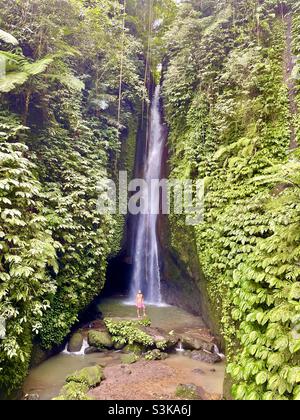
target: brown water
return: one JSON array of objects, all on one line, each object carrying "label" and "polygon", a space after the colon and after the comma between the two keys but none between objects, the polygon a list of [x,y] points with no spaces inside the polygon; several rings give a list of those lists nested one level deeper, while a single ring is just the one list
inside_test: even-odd
[{"label": "brown water", "polygon": [[[60,390],[64,383],[66,376],[79,369],[97,364],[104,364],[107,366],[112,366],[120,364],[121,353],[112,351],[105,353],[98,353],[87,355],[75,355],[62,353],[49,359],[30,371],[23,387],[24,394],[38,394],[42,400],[48,400],[58,395]],[[192,360],[182,355],[182,353],[177,353],[172,355],[164,362],[177,371],[178,377],[186,383],[193,383],[203,386],[207,392],[221,394],[222,390],[225,368],[224,363],[212,366],[201,362]],[[151,319],[153,327],[160,327],[168,331],[175,329],[178,330],[186,328],[199,328],[203,327],[203,321],[198,317],[192,315],[179,308],[170,306],[160,307],[152,307],[147,308],[147,314]],[[107,299],[100,303],[101,310],[105,317],[131,317],[135,316],[135,308],[132,306],[124,305],[120,300],[112,299]],[[192,372],[196,369],[201,369],[201,374]],[[176,382],[170,384],[170,388],[176,388]],[[213,367],[214,372],[210,371]]]}]

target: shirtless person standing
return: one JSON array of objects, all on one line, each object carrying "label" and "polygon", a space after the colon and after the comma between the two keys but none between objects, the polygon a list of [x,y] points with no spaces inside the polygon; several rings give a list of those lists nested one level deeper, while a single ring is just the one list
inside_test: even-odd
[{"label": "shirtless person standing", "polygon": [[141,290],[140,289],[136,296],[136,300],[137,314],[138,318],[141,318],[141,310],[143,310],[143,314],[145,318],[146,316],[146,310],[144,301],[144,297]]}]

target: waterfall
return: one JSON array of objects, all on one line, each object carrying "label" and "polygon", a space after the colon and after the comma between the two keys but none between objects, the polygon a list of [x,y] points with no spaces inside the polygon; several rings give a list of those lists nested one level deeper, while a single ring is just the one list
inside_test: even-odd
[{"label": "waterfall", "polygon": [[[161,285],[159,255],[158,238],[157,230],[158,214],[153,214],[152,209],[159,209],[160,199],[159,191],[155,191],[154,197],[151,195],[146,213],[138,216],[136,233],[133,245],[133,273],[131,283],[130,298],[134,299],[139,289],[143,292],[146,302],[154,304],[160,304],[162,300],[161,293]],[[151,184],[151,180],[158,180],[161,178],[163,153],[165,144],[164,126],[163,125],[160,110],[160,86],[157,85],[151,105],[149,126],[147,132],[146,156],[144,168],[143,177],[149,187]]]},{"label": "waterfall", "polygon": [[69,352],[68,349],[68,342],[65,347],[65,348],[62,353],[68,355],[85,355],[85,351],[89,346],[87,339],[85,339],[84,338],[83,343],[81,348],[82,349],[76,352]]}]

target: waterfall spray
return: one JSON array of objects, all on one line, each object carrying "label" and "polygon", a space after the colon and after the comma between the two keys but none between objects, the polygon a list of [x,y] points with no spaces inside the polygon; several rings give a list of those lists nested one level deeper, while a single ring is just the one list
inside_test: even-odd
[{"label": "waterfall spray", "polygon": [[[158,214],[152,214],[151,209],[159,207],[160,200],[159,191],[156,191],[155,196],[151,197],[151,203],[149,203],[149,208],[146,214],[140,214],[138,220],[136,233],[133,246],[133,273],[131,283],[130,298],[133,300],[138,290],[142,290],[147,302],[155,304],[160,304],[162,300],[161,293],[161,280],[160,271],[159,252],[157,228]],[[163,152],[165,143],[164,128],[162,122],[160,111],[160,86],[157,86],[152,100],[146,152],[147,153],[144,171],[144,179],[149,185],[153,179],[160,179],[161,177]]]}]

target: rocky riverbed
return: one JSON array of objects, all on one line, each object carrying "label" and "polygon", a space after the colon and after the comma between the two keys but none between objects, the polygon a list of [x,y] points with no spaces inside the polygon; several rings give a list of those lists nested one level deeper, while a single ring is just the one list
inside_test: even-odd
[{"label": "rocky riverbed", "polygon": [[[149,319],[140,320],[127,316],[134,313],[134,308],[114,301],[112,305],[103,304],[104,320],[91,321],[73,333],[66,346],[65,352],[50,359],[31,371],[24,386],[25,399],[50,399],[54,398],[63,399],[133,400],[188,399],[221,399],[224,376],[224,362],[218,350],[218,342],[204,325],[201,319],[174,307],[154,307],[148,308]],[[52,380],[48,379],[51,370]]]}]

